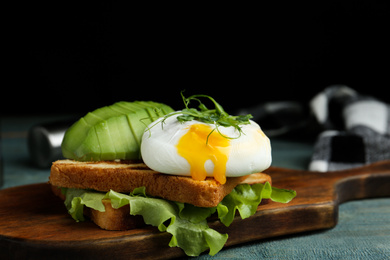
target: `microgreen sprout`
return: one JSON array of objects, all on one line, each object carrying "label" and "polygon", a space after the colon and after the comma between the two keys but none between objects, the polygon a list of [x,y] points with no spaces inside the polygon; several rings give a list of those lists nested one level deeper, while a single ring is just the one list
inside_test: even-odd
[{"label": "microgreen sprout", "polygon": [[[187,98],[184,96],[182,91],[181,94],[185,107],[183,110],[172,113],[165,116],[161,122],[162,126],[166,119],[172,116],[177,115],[177,120],[182,123],[194,120],[210,124],[214,124],[215,127],[208,135],[206,143],[207,143],[210,136],[215,130],[222,136],[229,139],[235,139],[240,137],[242,133],[241,125],[246,124],[250,124],[251,114],[235,116],[230,115],[224,111],[223,107],[211,97],[207,95],[193,95]],[[236,137],[229,137],[222,134],[219,129],[220,126],[225,127],[234,127],[240,134]],[[208,98],[214,105],[214,109],[209,109],[203,104],[199,98]],[[190,108],[189,105],[191,101],[196,101],[199,103],[198,108]],[[155,126],[155,124],[152,126],[151,127]]]}]

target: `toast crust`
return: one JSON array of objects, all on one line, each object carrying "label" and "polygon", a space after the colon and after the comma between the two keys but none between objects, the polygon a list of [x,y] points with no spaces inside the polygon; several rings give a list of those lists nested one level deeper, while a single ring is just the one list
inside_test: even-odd
[{"label": "toast crust", "polygon": [[[234,187],[245,180],[247,176],[227,178],[226,183],[222,185],[212,178],[208,178],[203,181],[198,181],[194,180],[190,177],[167,175],[152,170],[143,163],[137,163],[125,161],[80,162],[69,160],[59,160],[52,164],[49,182],[53,185],[59,187],[86,189],[93,189],[99,191],[106,192],[113,190],[117,192],[128,193],[132,192],[134,189],[142,186],[146,186],[146,193],[152,196],[180,202],[189,203],[199,207],[215,207],[228,194],[232,191]],[[271,181],[271,178],[265,174],[260,174],[263,179],[259,182]]]}]

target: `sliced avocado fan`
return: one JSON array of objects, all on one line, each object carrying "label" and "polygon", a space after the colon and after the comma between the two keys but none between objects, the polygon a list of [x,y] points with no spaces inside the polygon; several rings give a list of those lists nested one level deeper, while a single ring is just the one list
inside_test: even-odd
[{"label": "sliced avocado fan", "polygon": [[96,161],[122,159],[140,159],[140,145],[142,137],[147,125],[159,118],[174,111],[172,108],[164,104],[150,101],[139,101],[129,102],[121,101],[109,106],[103,107],[90,112],[72,125],[66,132],[62,144],[62,153],[65,158],[72,159],[79,161]]}]

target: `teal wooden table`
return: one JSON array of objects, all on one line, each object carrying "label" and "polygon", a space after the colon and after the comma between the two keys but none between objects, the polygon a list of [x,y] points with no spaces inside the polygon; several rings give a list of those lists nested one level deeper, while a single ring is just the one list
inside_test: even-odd
[{"label": "teal wooden table", "polygon": [[[339,223],[331,229],[293,235],[257,241],[226,248],[213,257],[206,254],[200,256],[199,259],[309,259],[389,259],[390,253],[390,198],[380,198],[346,202],[339,207]],[[46,182],[50,173],[50,169],[40,169],[35,167],[30,160],[27,147],[27,131],[34,124],[62,119],[70,116],[43,116],[41,117],[13,117],[1,118],[1,151],[3,162],[2,167],[4,184],[0,189],[28,184]],[[312,144],[307,142],[277,139],[271,139],[273,156],[273,166],[297,169],[306,169],[312,150]]]}]

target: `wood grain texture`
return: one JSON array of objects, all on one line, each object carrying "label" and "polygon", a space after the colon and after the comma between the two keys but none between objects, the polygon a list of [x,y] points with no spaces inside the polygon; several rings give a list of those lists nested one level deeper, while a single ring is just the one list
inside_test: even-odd
[{"label": "wood grain texture", "polygon": [[[84,259],[89,258],[102,259],[129,259],[140,258],[159,259],[176,257],[185,255],[180,248],[169,248],[170,233],[160,233],[155,227],[147,227],[125,231],[107,231],[99,229],[96,225],[88,221],[77,223],[68,215],[62,202],[52,194],[48,184],[43,183],[0,190],[0,253],[15,258],[21,258],[58,259],[65,258]],[[323,173],[293,170],[272,167],[266,171],[273,177],[273,186],[280,188],[296,189],[297,197],[288,204],[283,204],[271,202],[260,206],[258,212],[251,218],[244,220],[237,217],[231,226],[227,228],[218,221],[210,221],[210,227],[230,235],[226,246],[267,238],[315,230],[330,228],[337,224],[338,216],[338,207],[340,203],[355,199],[390,196],[390,162],[386,161],[360,168],[336,172]]]}]

